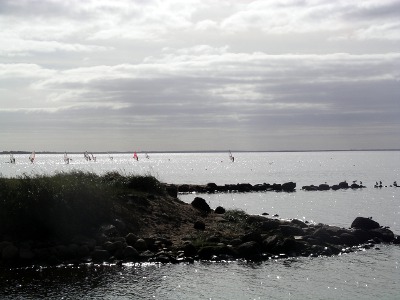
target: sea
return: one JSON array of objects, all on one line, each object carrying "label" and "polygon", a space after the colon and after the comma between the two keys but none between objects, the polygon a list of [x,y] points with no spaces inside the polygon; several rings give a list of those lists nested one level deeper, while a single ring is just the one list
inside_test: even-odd
[{"label": "sea", "polygon": [[[28,159],[28,154],[15,154],[16,164],[9,164],[9,155],[0,155],[0,176],[12,177],[48,174],[78,170],[100,174],[115,171],[125,174],[152,175],[162,182],[177,184],[200,184],[215,183],[219,185],[242,183],[250,184],[296,182],[296,192],[267,192],[204,194],[180,194],[179,198],[188,204],[196,197],[203,197],[212,208],[222,206],[228,209],[240,209],[251,214],[269,214],[270,218],[297,219],[314,223],[321,223],[348,228],[357,216],[371,217],[383,226],[388,226],[395,234],[400,235],[400,189],[393,186],[394,181],[400,183],[400,151],[322,151],[313,152],[231,152],[235,159],[231,161],[227,152],[175,153],[148,153],[148,158],[142,153],[138,153],[139,161],[133,160],[133,153],[94,154],[96,160],[87,161],[83,154],[69,154],[70,164],[65,163],[63,154],[37,154],[33,165]],[[400,245],[379,244],[370,249],[329,257],[301,257],[254,262],[240,260],[214,262],[204,261],[185,264],[131,263],[120,266],[107,264],[99,265],[86,264],[39,267],[0,269],[0,299],[260,299],[400,299]],[[361,183],[366,188],[331,191],[305,191],[300,188],[305,185],[336,184],[343,181]],[[382,188],[374,187],[381,183]]]}]

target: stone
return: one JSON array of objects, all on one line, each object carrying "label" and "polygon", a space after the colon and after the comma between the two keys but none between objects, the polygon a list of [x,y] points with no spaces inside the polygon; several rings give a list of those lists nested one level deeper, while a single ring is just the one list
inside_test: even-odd
[{"label": "stone", "polygon": [[287,192],[291,192],[295,190],[296,186],[296,183],[292,182],[286,182],[288,183],[283,183],[281,187],[283,191]]},{"label": "stone", "polygon": [[217,214],[224,214],[226,211],[223,207],[219,206],[213,211]]},{"label": "stone", "polygon": [[369,230],[373,229],[378,228],[380,227],[379,223],[369,218],[362,217],[357,217],[353,222],[352,221],[351,228],[357,228],[365,230]]},{"label": "stone", "polygon": [[133,247],[137,250],[141,252],[147,250],[148,248],[147,249],[147,244],[145,240],[143,239],[138,239],[135,243]]},{"label": "stone", "polygon": [[125,259],[135,259],[139,257],[139,253],[135,248],[131,246],[127,246],[124,250],[123,254]]},{"label": "stone", "polygon": [[253,241],[249,241],[241,244],[236,248],[237,251],[240,256],[246,258],[256,259],[260,258],[261,254],[261,251],[260,246],[257,242]]},{"label": "stone", "polygon": [[136,235],[132,233],[128,233],[125,237],[126,242],[128,245],[133,246],[136,242],[138,240],[138,236],[136,236]]},{"label": "stone", "polygon": [[200,197],[194,197],[196,198],[192,201],[191,205],[197,209],[208,213],[211,212],[211,208],[210,207],[207,203],[206,200]]}]

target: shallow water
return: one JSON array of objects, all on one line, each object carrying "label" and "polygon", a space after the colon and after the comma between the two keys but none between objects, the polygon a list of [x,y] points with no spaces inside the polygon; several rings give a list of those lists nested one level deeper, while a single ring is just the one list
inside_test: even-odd
[{"label": "shallow water", "polygon": [[[356,216],[371,216],[382,225],[389,226],[396,234],[400,234],[400,189],[388,186],[395,181],[400,182],[400,151],[385,152],[247,153],[235,153],[235,162],[231,164],[226,153],[151,154],[148,160],[139,155],[139,162],[133,161],[131,154],[113,154],[114,159],[110,160],[108,155],[98,155],[97,162],[86,162],[81,155],[70,155],[73,160],[71,164],[65,165],[61,155],[37,155],[36,164],[30,164],[26,155],[16,155],[17,165],[1,164],[0,172],[3,176],[12,177],[24,174],[48,174],[76,169],[94,172],[101,174],[108,171],[117,171],[128,174],[150,174],[165,182],[203,184],[210,182],[220,184],[246,182],[253,183],[280,183],[291,181],[297,182],[297,191],[293,193],[282,193],[272,192],[241,194],[236,193],[208,195],[179,195],[183,201],[190,202],[197,196],[205,198],[213,208],[219,205],[229,208],[238,208],[253,214],[279,214],[279,218],[294,218],[348,227]],[[239,299],[400,299],[398,286],[400,282],[400,247],[392,245],[379,245],[380,248],[333,257],[301,258],[256,263],[236,262],[221,262],[217,263],[199,262],[192,264],[166,265],[151,264],[116,266],[64,266],[42,269],[0,270],[0,299]],[[367,188],[360,190],[313,192],[300,191],[302,185],[326,183],[331,185],[343,181],[361,180]],[[373,188],[375,182],[380,180],[389,187],[379,189]],[[0,161],[8,161],[8,155],[2,155]]]}]

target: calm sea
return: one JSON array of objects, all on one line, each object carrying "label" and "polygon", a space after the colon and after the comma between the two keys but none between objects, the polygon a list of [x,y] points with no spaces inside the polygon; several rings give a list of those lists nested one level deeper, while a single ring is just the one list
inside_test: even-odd
[{"label": "calm sea", "polygon": [[[140,174],[153,175],[162,182],[202,184],[213,182],[218,184],[239,183],[280,183],[292,181],[297,183],[297,191],[293,193],[270,192],[242,194],[235,193],[206,195],[179,195],[184,202],[191,202],[195,196],[200,196],[206,199],[212,207],[221,205],[227,208],[237,208],[253,214],[269,213],[286,219],[295,218],[345,227],[349,227],[354,218],[358,216],[372,217],[383,226],[389,226],[396,234],[400,234],[400,188],[391,187],[394,181],[400,182],[400,151],[393,151],[355,152],[290,152],[234,153],[235,163],[230,161],[227,153],[150,153],[148,160],[144,154],[139,154],[139,161],[134,161],[131,154],[96,155],[96,162],[84,160],[83,155],[68,155],[73,160],[66,166],[62,155],[36,155],[36,163],[30,164],[27,155],[15,155],[16,165],[9,164],[9,155],[0,155],[0,174],[5,177],[82,170],[100,174],[110,171],[117,171],[126,174]],[[400,246],[380,244],[378,248],[334,257],[298,258],[257,263],[232,262],[181,264],[177,265],[139,264],[119,266],[63,266],[38,269],[0,270],[0,299],[236,299],[400,299]],[[336,184],[345,180],[349,183],[362,181],[366,189],[316,192],[302,191],[300,186],[320,183]],[[377,181],[388,187],[373,188]]]}]

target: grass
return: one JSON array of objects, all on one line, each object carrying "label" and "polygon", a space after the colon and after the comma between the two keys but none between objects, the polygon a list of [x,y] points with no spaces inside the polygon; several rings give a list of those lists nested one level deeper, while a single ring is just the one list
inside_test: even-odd
[{"label": "grass", "polygon": [[161,183],[151,176],[123,176],[118,173],[108,173],[101,176],[91,173],[75,171],[70,173],[58,173],[52,176],[42,175],[29,176],[25,175],[15,178],[0,178],[0,237],[14,239],[66,239],[78,234],[91,234],[100,225],[114,219],[114,209],[119,194],[125,191],[143,193],[161,194],[165,192]]}]

